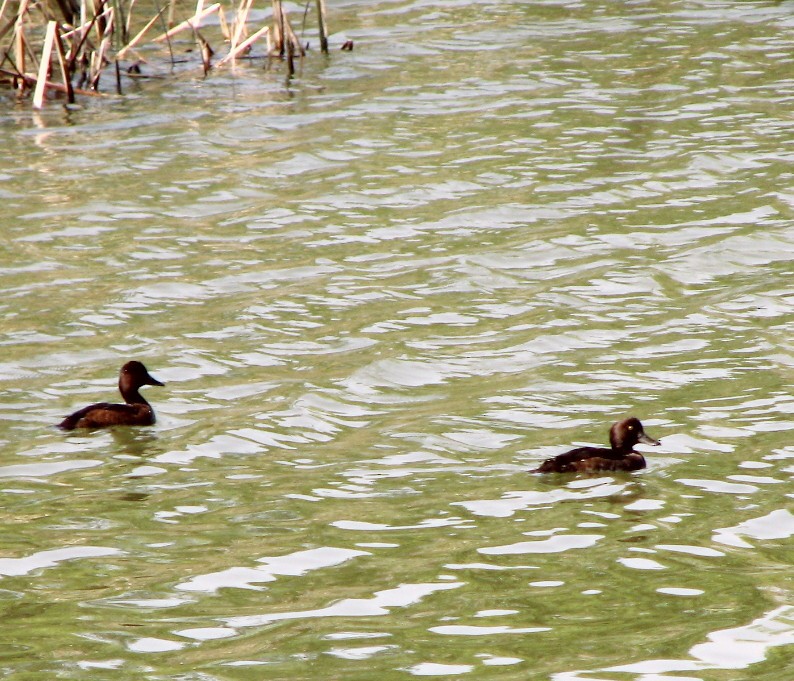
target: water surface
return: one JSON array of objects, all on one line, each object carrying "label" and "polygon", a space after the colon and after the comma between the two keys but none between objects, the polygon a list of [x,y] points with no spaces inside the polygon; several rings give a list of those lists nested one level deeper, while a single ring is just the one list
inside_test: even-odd
[{"label": "water surface", "polygon": [[[794,21],[791,2],[393,2],[332,2],[332,56],[310,53],[297,80],[255,62],[216,74],[145,83],[124,98],[85,102],[75,111],[4,106],[0,275],[3,285],[0,375],[0,474],[4,508],[0,566],[4,629],[0,665],[9,679],[409,679],[413,677],[639,681],[669,679],[789,681],[794,639],[792,588],[792,331]],[[635,474],[543,478],[527,473],[542,460],[577,443],[603,443],[611,421],[635,414],[663,447],[644,449],[650,466]],[[145,388],[159,416],[154,428],[64,434],[51,427],[72,409],[114,396],[118,368],[129,358],[141,359],[166,386]],[[348,37],[356,42],[352,54],[337,51]]]}]

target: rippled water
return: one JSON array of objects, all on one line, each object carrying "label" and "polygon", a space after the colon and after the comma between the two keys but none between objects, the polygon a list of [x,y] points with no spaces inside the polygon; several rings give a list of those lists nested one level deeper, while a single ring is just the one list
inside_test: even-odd
[{"label": "rippled water", "polygon": [[[38,116],[6,103],[2,117],[2,358],[0,362],[0,470],[3,504],[0,670],[12,679],[351,679],[435,677],[634,681],[755,679],[790,681],[794,646],[794,602],[791,585],[794,400],[791,396],[794,226],[794,3],[749,2],[392,2],[331,2],[335,49],[328,61],[312,52],[294,83],[255,64],[200,79],[145,83],[122,100],[93,101],[68,114],[52,104]],[[664,445],[646,451],[650,467],[638,473],[585,477],[529,475],[536,463],[578,442],[604,443],[609,423],[630,412]],[[155,428],[63,434],[52,427],[63,415],[89,402],[113,398],[118,368],[128,358],[141,358],[166,387],[145,389],[160,417]],[[356,41],[352,54],[336,51],[347,37]]]}]

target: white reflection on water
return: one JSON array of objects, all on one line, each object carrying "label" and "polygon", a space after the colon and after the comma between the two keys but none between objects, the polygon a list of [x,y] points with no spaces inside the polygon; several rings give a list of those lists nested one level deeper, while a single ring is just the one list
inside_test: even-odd
[{"label": "white reflection on water", "polygon": [[616,561],[629,568],[639,570],[661,570],[666,569],[665,566],[651,559],[635,558],[620,558]]},{"label": "white reflection on water", "polygon": [[682,545],[660,545],[655,546],[656,549],[705,557],[724,557],[725,553],[717,550],[705,547]]},{"label": "white reflection on water", "polygon": [[0,477],[9,477],[32,478],[46,477],[64,472],[90,468],[102,465],[102,462],[98,460],[73,460],[69,461],[50,463],[19,464],[0,467]]},{"label": "white reflection on water", "polygon": [[14,576],[25,575],[40,569],[55,567],[61,562],[84,558],[104,557],[114,555],[122,555],[126,552],[116,548],[92,546],[81,546],[41,551],[22,558],[0,558],[0,576]]},{"label": "white reflection on water", "polygon": [[505,493],[504,498],[492,500],[480,500],[452,503],[463,507],[476,515],[496,517],[509,517],[521,510],[571,500],[582,500],[607,497],[618,494],[625,489],[627,485],[605,483],[602,479],[599,484],[594,485],[585,491],[580,492],[562,488],[555,488],[547,492],[541,491],[511,492]]},{"label": "white reflection on water", "polygon": [[688,650],[692,659],[654,659],[595,670],[565,672],[551,675],[553,681],[583,681],[592,678],[588,675],[606,670],[640,675],[640,679],[645,679],[652,675],[683,671],[746,669],[765,660],[771,648],[794,645],[794,606],[781,606],[752,621],[749,625],[715,631],[707,634],[708,642],[697,644]]},{"label": "white reflection on water", "polygon": [[383,645],[381,646],[373,646],[353,648],[334,648],[328,651],[327,654],[344,659],[351,660],[363,660],[368,659],[379,653],[399,648],[393,645]]},{"label": "white reflection on water", "polygon": [[595,545],[604,535],[596,534],[594,535],[558,535],[545,540],[522,542],[501,546],[479,548],[478,552],[485,555],[509,555],[539,553],[558,553],[570,550],[587,548]]},{"label": "white reflection on water", "polygon": [[455,517],[449,518],[434,518],[426,519],[417,524],[396,526],[392,525],[359,521],[341,520],[332,522],[331,525],[340,529],[360,531],[383,531],[436,528],[449,526],[458,527],[469,527],[468,523],[471,522]]},{"label": "white reflection on water", "polygon": [[451,676],[468,673],[475,669],[474,665],[458,664],[424,663],[420,663],[405,670],[413,675],[420,676]]},{"label": "white reflection on water", "polygon": [[179,630],[173,632],[174,634],[198,641],[206,641],[227,638],[236,634],[236,630],[220,627],[204,627],[198,628]]},{"label": "white reflection on water", "polygon": [[701,589],[696,589],[672,587],[662,587],[655,590],[659,593],[684,597],[689,596],[696,596],[704,594],[706,592]]},{"label": "white reflection on water", "polygon": [[430,584],[403,584],[397,587],[377,592],[372,598],[345,599],[325,608],[313,610],[224,618],[225,622],[232,627],[262,626],[277,621],[296,619],[334,617],[366,617],[387,615],[392,607],[407,607],[419,602],[433,593],[463,587],[465,582],[447,582]]},{"label": "white reflection on water", "polygon": [[185,647],[185,643],[164,639],[152,637],[145,637],[130,642],[127,647],[131,652],[142,653],[155,653],[170,652],[180,650]]},{"label": "white reflection on water", "polygon": [[525,627],[513,628],[506,626],[489,626],[455,625],[441,625],[443,626],[430,627],[428,631],[444,635],[465,636],[485,636],[507,634],[537,633],[551,630],[551,627]]},{"label": "white reflection on water", "polygon": [[702,669],[744,669],[765,660],[769,648],[794,644],[794,607],[784,606],[767,613],[746,626],[712,632],[708,636],[709,642],[695,645],[688,651],[695,660],[650,660],[634,664],[608,668],[607,671],[620,671],[640,673],[661,673]]},{"label": "white reflection on water", "polygon": [[372,555],[364,551],[328,547],[295,552],[284,556],[261,558],[257,561],[264,564],[260,567],[254,568],[234,567],[218,572],[195,576],[186,582],[178,584],[175,588],[185,591],[197,591],[213,593],[222,588],[236,588],[257,590],[255,583],[275,581],[277,575],[284,576],[301,576],[313,570],[339,565],[359,556]]},{"label": "white reflection on water", "polygon": [[688,486],[695,487],[704,491],[726,494],[738,495],[751,494],[758,491],[758,488],[752,485],[734,483],[730,483],[720,480],[698,479],[690,479],[682,478],[676,481]]},{"label": "white reflection on water", "polygon": [[508,566],[503,566],[486,563],[478,563],[454,564],[450,563],[443,566],[445,569],[456,570],[489,570],[493,571],[512,570],[532,570],[541,569],[537,566],[526,565]]},{"label": "white reflection on water", "polygon": [[787,539],[794,536],[794,515],[788,509],[778,509],[764,516],[744,521],[733,527],[721,528],[715,528],[713,537],[713,541],[732,546],[743,548],[752,548],[751,544],[745,541],[740,537],[744,536],[760,540]]}]

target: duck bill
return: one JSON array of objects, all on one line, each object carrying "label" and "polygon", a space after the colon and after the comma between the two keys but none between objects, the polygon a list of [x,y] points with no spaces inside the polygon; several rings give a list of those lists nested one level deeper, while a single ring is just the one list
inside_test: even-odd
[{"label": "duck bill", "polygon": [[147,375],[147,379],[146,383],[147,385],[160,386],[164,386],[165,384],[151,376],[152,375]]},{"label": "duck bill", "polygon": [[658,446],[661,444],[659,440],[656,440],[647,436],[644,432],[639,434],[638,439],[639,442],[647,445]]}]

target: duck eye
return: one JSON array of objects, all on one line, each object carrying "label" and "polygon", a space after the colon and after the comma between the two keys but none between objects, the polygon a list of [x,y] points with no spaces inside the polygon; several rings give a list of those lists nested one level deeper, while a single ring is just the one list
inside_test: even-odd
[{"label": "duck eye", "polygon": [[630,431],[634,429],[634,426],[633,425],[629,425],[628,427],[628,431],[629,429]]}]

